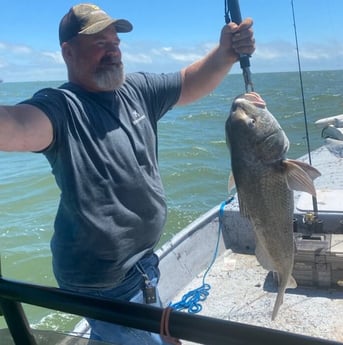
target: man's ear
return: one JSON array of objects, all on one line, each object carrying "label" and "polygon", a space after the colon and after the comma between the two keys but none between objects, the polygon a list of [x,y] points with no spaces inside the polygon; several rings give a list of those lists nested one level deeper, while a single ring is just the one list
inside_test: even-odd
[{"label": "man's ear", "polygon": [[61,48],[62,55],[63,57],[66,62],[71,60],[70,59],[72,58],[73,52],[72,46],[67,42],[63,42]]}]

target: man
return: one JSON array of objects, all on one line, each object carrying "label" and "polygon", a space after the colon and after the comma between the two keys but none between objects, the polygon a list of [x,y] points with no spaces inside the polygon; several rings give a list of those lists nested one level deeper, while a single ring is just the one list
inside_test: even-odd
[{"label": "man", "polygon": [[[90,4],[80,4],[71,8],[61,21],[59,31],[60,44],[68,72],[68,82],[57,89],[42,89],[31,98],[17,105],[0,107],[0,149],[4,151],[33,151],[43,153],[51,164],[52,172],[61,191],[61,198],[54,225],[55,229],[51,244],[54,274],[60,287],[74,291],[110,298],[117,298],[143,303],[144,296],[147,301],[159,305],[158,293],[154,290],[159,277],[158,260],[152,251],[159,240],[166,218],[166,205],[156,157],[156,142],[157,122],[172,106],[187,104],[206,95],[220,83],[241,54],[253,54],[254,44],[251,19],[244,20],[239,27],[232,22],[222,29],[219,45],[202,59],[176,73],[159,75],[142,73],[124,74],[118,34],[132,30],[131,22],[123,19],[113,19],[98,7]],[[90,338],[120,344],[165,344],[159,335],[89,319],[92,330]],[[145,296],[146,291],[152,291],[152,295]]]}]

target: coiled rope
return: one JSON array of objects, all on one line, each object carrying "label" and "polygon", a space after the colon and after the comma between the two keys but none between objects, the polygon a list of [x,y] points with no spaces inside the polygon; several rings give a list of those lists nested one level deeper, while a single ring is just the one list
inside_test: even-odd
[{"label": "coiled rope", "polygon": [[170,303],[169,307],[179,311],[186,310],[190,313],[198,313],[202,310],[202,306],[200,302],[205,301],[209,294],[210,288],[211,290],[211,285],[205,282],[207,275],[212,267],[217,257],[219,248],[220,238],[222,231],[222,220],[224,212],[225,206],[233,201],[235,197],[230,197],[229,199],[221,203],[219,213],[219,222],[217,239],[215,248],[213,256],[211,261],[203,276],[202,284],[199,288],[194,289],[183,295],[182,299],[178,302],[174,303]]}]

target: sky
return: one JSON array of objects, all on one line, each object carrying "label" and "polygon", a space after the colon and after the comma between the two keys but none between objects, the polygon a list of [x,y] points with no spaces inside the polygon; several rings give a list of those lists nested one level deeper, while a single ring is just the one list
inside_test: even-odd
[{"label": "sky", "polygon": [[[159,73],[177,71],[203,56],[218,43],[221,28],[224,24],[224,0],[174,0],[170,1],[158,0],[94,0],[94,3],[101,7],[114,18],[124,18],[130,20],[134,27],[132,32],[120,35],[122,51],[126,72],[143,71]],[[50,1],[44,0],[10,0],[3,4],[0,13],[0,78],[6,82],[67,80],[66,69],[60,51],[58,39],[58,26],[60,20],[70,7],[78,2],[63,0]],[[254,33],[256,41],[256,50],[250,60],[252,73],[296,71],[298,66],[291,0],[239,0],[242,18],[251,17],[254,21]],[[343,69],[343,30],[341,26],[343,9],[343,0],[293,0],[301,66],[302,70],[316,70]],[[231,73],[240,73],[240,65],[236,64]]]}]

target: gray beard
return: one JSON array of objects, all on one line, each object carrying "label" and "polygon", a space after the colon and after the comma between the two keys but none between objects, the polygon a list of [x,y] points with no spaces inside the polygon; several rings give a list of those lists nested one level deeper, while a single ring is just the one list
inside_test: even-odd
[{"label": "gray beard", "polygon": [[96,76],[95,74],[94,80],[98,87],[99,88],[105,91],[110,91],[115,90],[121,87],[124,81],[124,70],[123,65],[119,66],[115,66],[113,69],[105,70],[101,70],[97,71]]}]

